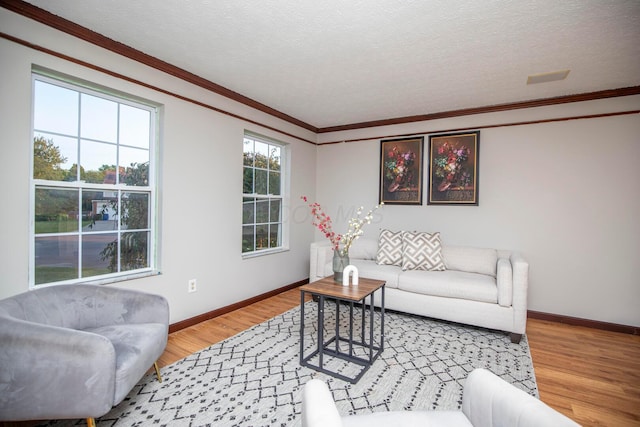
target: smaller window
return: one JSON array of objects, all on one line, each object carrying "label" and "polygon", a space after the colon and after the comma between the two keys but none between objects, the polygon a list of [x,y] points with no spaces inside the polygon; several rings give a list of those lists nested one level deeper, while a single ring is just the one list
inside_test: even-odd
[{"label": "smaller window", "polygon": [[243,145],[243,177],[242,228],[242,253],[246,254],[262,252],[284,247],[282,212],[284,196],[285,169],[283,162],[286,147],[280,143],[250,134],[245,134]]}]

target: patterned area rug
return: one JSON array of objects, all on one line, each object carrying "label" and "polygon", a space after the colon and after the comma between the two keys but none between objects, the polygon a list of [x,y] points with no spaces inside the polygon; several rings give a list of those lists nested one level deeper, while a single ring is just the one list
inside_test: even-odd
[{"label": "patterned area rug", "polygon": [[[538,393],[526,335],[519,344],[512,344],[506,333],[387,311],[385,322],[385,347],[383,353],[357,384],[351,384],[299,365],[300,306],[289,311],[162,369],[163,380],[160,384],[152,374],[146,375],[122,403],[97,421],[98,426],[299,426],[301,422],[301,388],[311,377],[321,378],[329,384],[341,414],[349,414],[396,410],[433,410],[460,409],[463,382],[468,374],[477,367],[484,367],[537,398]],[[315,302],[305,304],[305,355],[315,346],[317,310]],[[44,425],[84,425],[84,420],[52,421]],[[327,304],[325,319],[335,318],[333,304]]]}]

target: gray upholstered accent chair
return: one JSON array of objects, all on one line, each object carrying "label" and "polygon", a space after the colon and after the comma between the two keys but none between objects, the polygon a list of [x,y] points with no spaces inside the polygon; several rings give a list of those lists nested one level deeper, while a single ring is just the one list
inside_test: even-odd
[{"label": "gray upholstered accent chair", "polygon": [[391,411],[341,417],[334,402],[330,391],[325,383],[318,379],[312,379],[305,384],[302,401],[302,427],[389,427],[393,426],[414,427],[422,426],[499,427],[580,427],[577,423],[551,408],[539,400],[503,380],[486,369],[476,369],[469,374],[464,384],[461,411]]},{"label": "gray upholstered accent chair", "polygon": [[166,299],[160,296],[108,286],[79,284],[42,287],[0,301],[0,421],[85,418],[90,427],[95,424],[94,419],[108,413],[114,405],[119,404],[153,365],[161,381],[156,361],[164,351],[168,336],[169,308]]}]

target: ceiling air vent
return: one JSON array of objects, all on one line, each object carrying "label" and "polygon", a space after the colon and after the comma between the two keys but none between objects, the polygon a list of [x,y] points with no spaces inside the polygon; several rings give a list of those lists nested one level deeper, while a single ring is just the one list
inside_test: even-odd
[{"label": "ceiling air vent", "polygon": [[529,75],[527,79],[527,84],[533,84],[542,83],[561,80],[565,79],[569,75],[570,70],[561,70],[559,71],[549,72]]}]

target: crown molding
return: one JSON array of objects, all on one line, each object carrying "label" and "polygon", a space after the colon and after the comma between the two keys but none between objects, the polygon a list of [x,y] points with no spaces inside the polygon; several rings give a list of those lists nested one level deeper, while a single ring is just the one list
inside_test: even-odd
[{"label": "crown molding", "polygon": [[640,86],[614,89],[518,102],[454,110],[427,114],[385,119],[319,128],[215,83],[110,38],[21,0],[0,0],[0,6],[18,14],[138,62],[262,112],[317,134],[402,124],[471,115],[538,107],[640,94]]},{"label": "crown molding", "polygon": [[329,127],[318,128],[317,133],[324,133],[393,125],[409,123],[464,116],[531,108],[578,102],[625,96],[636,95],[640,94],[640,86],[633,86],[633,87],[605,90],[593,92],[548,98],[487,106],[447,111],[443,112],[372,121]]},{"label": "crown molding", "polygon": [[200,87],[290,123],[311,131],[317,133],[317,128],[309,124],[263,104],[250,98],[154,57],[124,44],[116,41],[94,31],[21,0],[0,0],[0,6],[11,11],[73,36],[163,72]]}]

